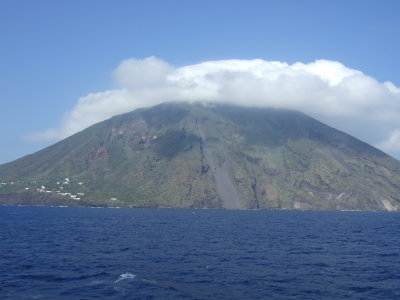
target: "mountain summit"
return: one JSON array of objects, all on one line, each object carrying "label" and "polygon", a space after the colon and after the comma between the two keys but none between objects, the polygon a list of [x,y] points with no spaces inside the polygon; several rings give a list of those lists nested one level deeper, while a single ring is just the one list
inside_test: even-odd
[{"label": "mountain summit", "polygon": [[110,206],[161,207],[251,209],[399,210],[400,206],[400,162],[371,146],[297,111],[266,108],[251,108],[220,104],[215,105],[176,103],[167,103],[117,116],[92,126],[60,142],[33,154],[0,166],[0,203],[11,204],[32,204]]}]

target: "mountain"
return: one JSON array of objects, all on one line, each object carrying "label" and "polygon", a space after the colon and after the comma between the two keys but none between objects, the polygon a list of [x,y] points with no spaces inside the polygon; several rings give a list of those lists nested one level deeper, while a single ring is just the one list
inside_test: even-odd
[{"label": "mountain", "polygon": [[398,210],[400,206],[400,162],[369,145],[297,111],[267,108],[250,108],[221,104],[215,105],[175,103],[168,103],[149,108],[136,110],[96,124],[72,136],[38,152],[0,166],[0,204],[29,204],[107,206],[207,208],[248,209],[388,210]]}]

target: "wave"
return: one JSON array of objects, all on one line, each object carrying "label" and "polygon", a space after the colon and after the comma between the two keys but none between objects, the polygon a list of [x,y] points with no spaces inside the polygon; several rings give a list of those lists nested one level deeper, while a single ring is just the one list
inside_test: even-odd
[{"label": "wave", "polygon": [[118,279],[113,283],[115,284],[124,280],[135,279],[136,275],[128,272],[120,275],[119,275]]}]

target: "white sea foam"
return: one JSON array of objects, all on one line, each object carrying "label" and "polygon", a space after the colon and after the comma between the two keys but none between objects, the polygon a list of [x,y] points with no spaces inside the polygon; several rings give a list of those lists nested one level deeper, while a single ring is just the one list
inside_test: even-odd
[{"label": "white sea foam", "polygon": [[153,284],[157,284],[157,282],[153,280],[142,279],[142,282]]},{"label": "white sea foam", "polygon": [[137,276],[136,275],[128,272],[127,273],[121,274],[118,278],[114,283],[117,283],[123,280],[133,279]]}]

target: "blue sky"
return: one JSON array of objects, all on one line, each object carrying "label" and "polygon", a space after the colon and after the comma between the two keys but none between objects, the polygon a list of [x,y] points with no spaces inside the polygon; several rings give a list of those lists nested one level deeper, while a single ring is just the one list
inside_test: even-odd
[{"label": "blue sky", "polygon": [[[299,62],[308,64],[320,59],[340,63],[347,69],[357,70],[381,83],[389,81],[396,87],[400,87],[400,43],[398,38],[400,34],[400,0],[337,0],[333,1],[315,0],[238,1],[176,0],[119,1],[89,0],[80,1],[10,0],[0,0],[0,74],[1,134],[0,163],[4,163],[38,150],[54,142],[54,139],[41,140],[29,137],[36,132],[42,132],[50,128],[58,128],[77,104],[79,99],[93,93],[116,89],[119,85],[114,75],[120,66],[130,58],[140,61],[154,55],[157,64],[164,63],[177,69],[202,63],[233,59],[247,61],[256,59],[285,62],[290,65]],[[372,129],[364,128],[365,118],[357,125],[343,119],[342,129],[372,144],[392,138],[397,142],[395,134],[400,127],[391,115],[390,125],[370,124]],[[313,110],[312,115],[335,126],[335,118]],[[400,147],[384,148],[394,156],[400,159]],[[392,103],[399,100],[395,91],[388,101]],[[219,63],[212,67],[224,68]]]}]

